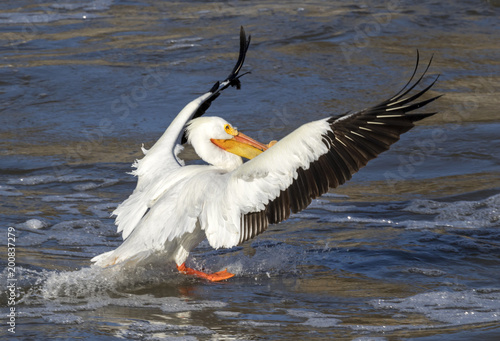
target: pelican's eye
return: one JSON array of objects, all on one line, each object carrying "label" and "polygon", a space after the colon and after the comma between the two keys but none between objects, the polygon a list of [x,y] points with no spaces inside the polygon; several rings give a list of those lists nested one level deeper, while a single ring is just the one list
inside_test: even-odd
[{"label": "pelican's eye", "polygon": [[238,135],[238,133],[236,129],[234,128],[229,124],[225,124],[224,127],[225,132],[230,135],[234,136]]}]

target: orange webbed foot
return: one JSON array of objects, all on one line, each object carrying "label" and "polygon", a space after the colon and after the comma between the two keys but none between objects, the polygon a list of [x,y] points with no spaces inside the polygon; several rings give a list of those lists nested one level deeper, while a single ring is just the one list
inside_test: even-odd
[{"label": "orange webbed foot", "polygon": [[225,280],[230,278],[234,276],[234,274],[228,272],[227,269],[215,273],[209,274],[196,270],[189,268],[185,266],[185,263],[182,264],[177,266],[178,271],[184,274],[197,276],[197,277],[205,279],[213,282]]}]

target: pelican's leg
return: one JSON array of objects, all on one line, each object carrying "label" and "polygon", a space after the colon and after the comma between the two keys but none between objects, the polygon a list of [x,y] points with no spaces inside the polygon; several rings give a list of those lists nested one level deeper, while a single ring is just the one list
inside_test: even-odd
[{"label": "pelican's leg", "polygon": [[210,281],[220,281],[228,279],[234,276],[234,274],[228,272],[227,269],[215,273],[209,274],[189,268],[185,266],[185,263],[180,264],[182,265],[177,265],[177,267],[178,271],[184,274],[197,276],[198,277],[209,280]]}]

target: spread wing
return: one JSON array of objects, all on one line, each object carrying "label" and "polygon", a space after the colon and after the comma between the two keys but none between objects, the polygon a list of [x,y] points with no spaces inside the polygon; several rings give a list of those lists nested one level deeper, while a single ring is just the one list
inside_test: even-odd
[{"label": "spread wing", "polygon": [[177,159],[177,154],[182,148],[179,144],[185,140],[184,132],[187,122],[194,118],[202,116],[216,98],[229,86],[233,86],[239,89],[241,84],[239,78],[244,76],[239,74],[245,60],[251,37],[247,37],[242,26],[240,32],[240,45],[239,56],[235,66],[227,78],[221,82],[216,82],[208,92],[189,103],[183,108],[157,142],[148,150],[143,149],[145,156],[141,160],[137,160],[134,164],[135,170],[131,173],[138,177],[137,187],[129,197],[115,209],[113,213],[116,217],[117,233],[122,232],[123,239],[127,238],[150,207],[150,203],[157,199],[165,190],[165,186],[171,182],[167,181],[160,181],[173,171],[182,166],[182,161]]},{"label": "spread wing", "polygon": [[[392,144],[399,140],[400,135],[411,129],[415,122],[435,114],[434,112],[414,113],[413,111],[435,100],[440,96],[424,99],[420,98],[434,85],[438,77],[429,85],[419,91],[412,91],[422,80],[429,67],[430,62],[421,76],[412,84],[413,79],[418,69],[418,55],[417,63],[412,76],[403,89],[394,96],[372,107],[356,112],[331,117],[305,124],[281,140],[265,152],[247,162],[231,173],[227,183],[227,189],[223,201],[213,205],[212,209],[218,209],[219,222],[210,224],[204,227],[210,244],[214,247],[228,247],[237,245],[256,236],[266,230],[269,224],[278,223],[288,218],[291,212],[298,212],[306,208],[313,199],[351,179],[352,175],[381,153],[389,149]],[[227,231],[221,231],[221,217],[232,223],[233,227]],[[218,240],[217,236],[227,236]]]}]

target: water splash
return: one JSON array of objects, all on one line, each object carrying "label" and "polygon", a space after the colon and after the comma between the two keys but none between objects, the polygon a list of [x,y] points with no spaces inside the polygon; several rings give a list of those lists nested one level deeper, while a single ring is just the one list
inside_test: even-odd
[{"label": "water splash", "polygon": [[403,222],[409,228],[449,227],[458,228],[477,228],[500,227],[500,194],[477,201],[467,201],[445,202],[430,200],[414,200],[403,210],[413,213],[424,215],[436,215],[432,221],[420,221],[416,220]]}]

